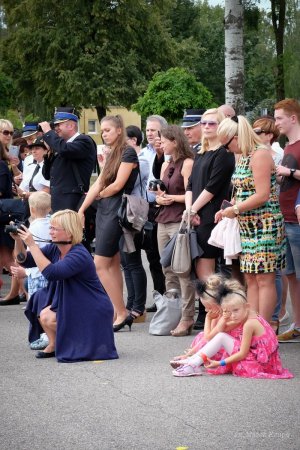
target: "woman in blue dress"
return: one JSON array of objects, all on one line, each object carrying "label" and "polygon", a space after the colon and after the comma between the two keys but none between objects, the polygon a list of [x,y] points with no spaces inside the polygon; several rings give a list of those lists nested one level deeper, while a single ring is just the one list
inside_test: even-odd
[{"label": "woman in blue dress", "polygon": [[[47,334],[49,338],[49,344],[44,350],[36,354],[36,358],[47,358],[56,356],[58,362],[71,362],[91,360],[114,359],[118,357],[114,342],[113,325],[113,307],[99,280],[92,257],[82,244],[82,225],[77,213],[69,210],[55,212],[51,219],[50,234],[53,243],[40,249],[33,239],[29,230],[24,227],[18,230],[18,234],[13,236],[15,240],[15,251],[17,255],[17,261],[25,267],[33,267],[37,266],[48,281],[48,286],[38,291],[30,298],[25,313],[31,324],[29,336],[30,343],[37,338],[42,328]],[[25,244],[30,251],[25,250]]]}]

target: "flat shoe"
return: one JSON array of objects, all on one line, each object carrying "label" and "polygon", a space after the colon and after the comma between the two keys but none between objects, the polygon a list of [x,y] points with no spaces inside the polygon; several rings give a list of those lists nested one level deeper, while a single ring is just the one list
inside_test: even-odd
[{"label": "flat shoe", "polygon": [[47,352],[39,351],[35,356],[36,358],[41,359],[50,358],[55,357],[55,353],[54,351],[52,352]]},{"label": "flat shoe", "polygon": [[20,304],[20,300],[19,296],[14,297],[9,299],[2,300],[0,301],[0,305],[5,306],[11,305],[15,305]]}]

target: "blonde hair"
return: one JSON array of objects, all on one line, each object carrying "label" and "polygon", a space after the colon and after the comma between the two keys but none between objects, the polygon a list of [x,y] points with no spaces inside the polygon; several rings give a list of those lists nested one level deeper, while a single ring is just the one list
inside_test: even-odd
[{"label": "blonde hair", "polygon": [[[220,124],[225,118],[225,117],[224,113],[217,108],[212,108],[207,110],[206,110],[201,119],[202,120],[207,116],[212,114],[216,115],[217,121]],[[202,143],[200,151],[197,153],[201,154],[205,153],[208,149],[209,151],[209,144],[208,139],[202,136]]]},{"label": "blonde hair", "polygon": [[34,192],[30,195],[28,200],[30,208],[34,208],[38,214],[44,215],[45,216],[50,212],[51,208],[51,195],[48,193],[44,191],[36,191],[38,192]]},{"label": "blonde hair", "polygon": [[7,128],[8,128],[13,131],[14,130],[14,126],[13,125],[9,120],[5,119],[0,119],[0,129],[1,131]]},{"label": "blonde hair", "polygon": [[220,124],[217,131],[218,136],[223,140],[229,141],[235,136],[237,136],[238,146],[244,156],[250,155],[256,147],[266,148],[263,144],[259,136],[255,134],[250,124],[244,116],[239,115],[237,118],[238,122],[229,118],[225,118]]},{"label": "blonde hair", "polygon": [[51,220],[50,219],[51,224],[56,223],[64,229],[64,230],[71,235],[71,241],[72,245],[77,245],[75,244],[81,243],[83,236],[83,230],[81,221],[79,217],[78,213],[72,210],[67,209],[65,210],[58,211],[52,215]]},{"label": "blonde hair", "polygon": [[226,296],[231,295],[231,293],[237,294],[246,298],[245,289],[238,280],[232,278],[230,279],[225,278],[222,274],[213,274],[207,278],[206,282],[204,283],[198,280],[196,284],[196,288],[197,292],[203,301],[214,301],[218,304],[222,303],[223,295],[223,291],[227,293]]},{"label": "blonde hair", "polygon": [[238,304],[242,304],[244,305],[248,303],[244,292],[242,291],[233,291],[235,292],[231,292],[221,298],[221,306],[223,306],[225,304],[231,303]]}]

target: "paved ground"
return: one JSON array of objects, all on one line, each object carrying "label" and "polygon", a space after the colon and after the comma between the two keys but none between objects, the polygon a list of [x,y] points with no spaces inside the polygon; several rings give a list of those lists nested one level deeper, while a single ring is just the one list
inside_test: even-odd
[{"label": "paved ground", "polygon": [[206,376],[182,379],[173,378],[167,361],[188,346],[192,338],[156,337],[148,335],[149,315],[146,323],[133,325],[131,333],[126,330],[116,334],[116,343],[120,358],[114,361],[67,364],[57,363],[55,359],[41,361],[34,358],[34,353],[26,345],[27,325],[21,306],[1,306],[0,315],[0,373],[2,384],[0,402],[1,421],[0,430],[0,449],[7,450],[81,450],[138,449],[173,450],[180,448],[199,450],[300,449],[299,419],[300,385],[300,344],[281,344],[281,353],[284,364],[295,374],[294,380],[254,380],[222,376],[218,377]]}]

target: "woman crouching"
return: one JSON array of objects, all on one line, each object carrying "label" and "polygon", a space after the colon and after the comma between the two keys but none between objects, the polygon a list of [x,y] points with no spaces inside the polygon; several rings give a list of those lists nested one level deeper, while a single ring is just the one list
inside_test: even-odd
[{"label": "woman crouching", "polygon": [[36,358],[47,358],[56,356],[58,362],[72,362],[89,360],[112,359],[118,358],[114,342],[113,325],[113,307],[99,280],[92,257],[82,244],[82,225],[77,213],[69,210],[55,212],[51,219],[50,234],[53,243],[40,249],[36,244],[30,231],[24,225],[14,236],[17,261],[23,266],[28,268],[37,266],[48,281],[48,286],[38,291],[30,298],[25,313],[31,324],[29,334],[29,342],[35,340],[43,328],[49,338],[49,344],[44,350],[37,353]]}]

